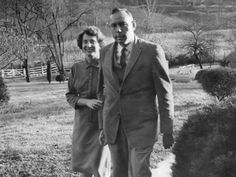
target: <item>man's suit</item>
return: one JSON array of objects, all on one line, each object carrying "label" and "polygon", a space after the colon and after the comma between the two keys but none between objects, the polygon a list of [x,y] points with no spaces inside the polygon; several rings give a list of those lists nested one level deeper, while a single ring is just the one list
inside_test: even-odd
[{"label": "man's suit", "polygon": [[[101,69],[100,90],[102,89],[105,98],[103,112],[103,130],[107,141],[109,145],[116,143],[117,138],[121,132],[122,132],[127,139],[128,146],[135,149],[151,148],[154,145],[157,129],[158,108],[159,108],[160,120],[160,133],[172,133],[173,127],[173,113],[174,111],[173,104],[172,85],[169,77],[168,62],[166,61],[164,52],[160,45],[145,41],[136,37],[135,38],[130,56],[130,57],[124,72],[123,80],[120,84],[118,76],[114,70],[114,55],[115,43],[112,43],[101,50]],[[156,95],[158,99],[158,107],[156,103]]]}]

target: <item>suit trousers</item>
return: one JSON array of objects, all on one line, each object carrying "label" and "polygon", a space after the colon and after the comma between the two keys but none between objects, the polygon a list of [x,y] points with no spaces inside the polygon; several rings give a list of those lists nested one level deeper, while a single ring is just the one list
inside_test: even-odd
[{"label": "suit trousers", "polygon": [[112,172],[112,177],[151,177],[151,172],[149,168],[150,162],[149,164],[150,158],[150,156],[154,146],[150,146],[143,148],[132,147],[129,143],[121,123],[120,123],[116,140],[117,141],[113,144],[109,144],[109,147],[111,155],[111,160],[113,165]]}]

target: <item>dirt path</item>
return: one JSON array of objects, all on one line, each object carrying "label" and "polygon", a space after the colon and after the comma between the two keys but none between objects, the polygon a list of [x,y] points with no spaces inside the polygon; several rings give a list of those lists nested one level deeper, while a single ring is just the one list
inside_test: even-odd
[{"label": "dirt path", "polygon": [[160,162],[157,164],[157,168],[153,169],[151,169],[152,173],[152,177],[172,177],[172,172],[171,167],[175,160],[175,158],[174,154],[170,153],[166,158],[165,160]]}]

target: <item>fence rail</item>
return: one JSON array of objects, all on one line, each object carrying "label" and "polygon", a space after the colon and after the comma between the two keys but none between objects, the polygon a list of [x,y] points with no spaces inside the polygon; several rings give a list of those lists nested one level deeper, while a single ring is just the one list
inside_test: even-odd
[{"label": "fence rail", "polygon": [[[26,77],[26,74],[25,69],[3,69],[5,70],[1,70],[0,69],[2,78],[22,78]],[[47,73],[47,67],[45,64],[44,66],[34,67],[30,67],[29,69],[29,73],[30,77],[36,77],[45,76]],[[57,67],[55,63],[51,64],[51,73],[53,74],[57,74],[59,73]]]}]

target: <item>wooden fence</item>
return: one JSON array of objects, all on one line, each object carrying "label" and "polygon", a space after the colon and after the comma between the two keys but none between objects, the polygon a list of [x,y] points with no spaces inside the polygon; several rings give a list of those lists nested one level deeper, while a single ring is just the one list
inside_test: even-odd
[{"label": "wooden fence", "polygon": [[[1,70],[0,69],[1,73],[2,78],[24,78],[26,76],[25,69],[3,69],[5,70]],[[30,67],[29,69],[29,73],[30,77],[36,77],[45,76],[47,73],[47,67],[45,64],[44,66],[34,67]],[[55,63],[54,63],[52,64],[51,65],[51,73],[54,74],[58,74],[58,70]]]}]

